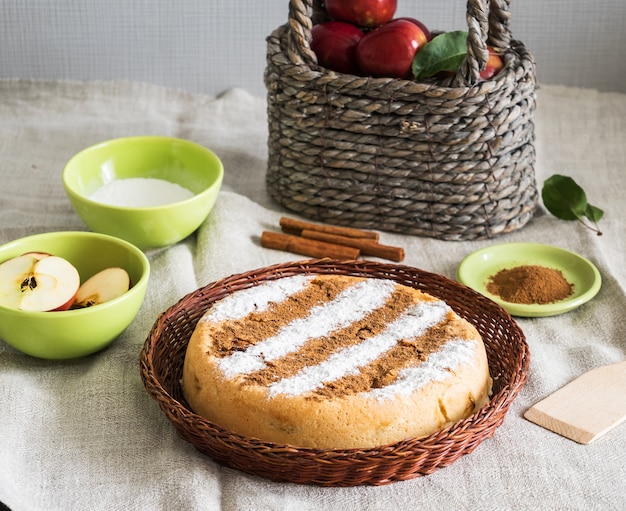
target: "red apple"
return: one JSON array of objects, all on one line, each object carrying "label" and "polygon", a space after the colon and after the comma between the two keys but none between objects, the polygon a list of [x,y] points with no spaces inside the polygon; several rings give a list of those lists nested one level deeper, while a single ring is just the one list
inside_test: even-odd
[{"label": "red apple", "polygon": [[409,17],[399,17],[395,19],[400,19],[409,21],[413,23],[419,27],[424,33],[426,37],[427,42],[428,41],[432,40],[432,35],[430,31],[424,23],[415,18]]},{"label": "red apple", "polygon": [[349,74],[357,74],[358,70],[355,60],[355,52],[357,45],[363,36],[363,32],[357,27],[351,24],[339,21],[329,21],[314,26],[311,33],[312,37],[311,44],[311,48],[317,56],[319,65],[338,72]]},{"label": "red apple", "polygon": [[81,308],[101,304],[114,299],[122,295],[130,289],[130,279],[128,273],[123,268],[115,267],[111,267],[103,270],[95,274],[85,281],[80,287],[77,292],[74,304],[74,308]]},{"label": "red apple", "polygon": [[501,71],[504,66],[503,61],[500,55],[492,48],[488,46],[489,55],[488,60],[486,66],[484,70],[480,72],[480,78],[483,80],[488,80],[492,78]]},{"label": "red apple", "polygon": [[404,78],[410,78],[412,62],[417,52],[421,50],[428,41],[423,31],[415,24],[407,20],[397,19],[389,22],[365,34],[359,43],[355,53],[357,64],[362,74],[375,77]]},{"label": "red apple", "polygon": [[360,27],[375,28],[391,20],[395,14],[397,7],[397,0],[325,0],[324,5],[327,12],[333,20],[348,22]]},{"label": "red apple", "polygon": [[51,255],[43,257],[36,255],[20,255],[0,264],[0,305],[7,307],[28,311],[52,311],[67,310],[72,305],[80,284],[80,278],[78,272],[74,266],[63,258]]}]

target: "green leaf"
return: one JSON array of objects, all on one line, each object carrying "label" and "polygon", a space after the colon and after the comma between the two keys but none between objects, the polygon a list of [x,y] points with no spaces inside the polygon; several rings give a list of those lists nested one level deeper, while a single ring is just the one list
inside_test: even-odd
[{"label": "green leaf", "polygon": [[559,175],[553,175],[545,181],[542,190],[542,198],[545,206],[549,212],[558,218],[565,220],[579,220],[587,227],[595,231],[599,235],[603,234],[599,229],[595,229],[584,222],[583,217],[587,218],[595,224],[603,217],[604,213],[601,209],[588,203],[584,190],[570,177]]},{"label": "green leaf", "polygon": [[560,175],[554,175],[545,181],[542,191],[542,198],[545,206],[549,212],[558,218],[565,220],[575,220],[579,219],[584,215],[587,208],[587,201],[585,192],[572,178]]},{"label": "green leaf", "polygon": [[423,49],[417,53],[412,63],[412,70],[414,77],[418,80],[431,77],[442,71],[455,72],[461,64],[467,53],[467,32],[463,31],[453,31],[443,33],[435,37],[423,47]]}]

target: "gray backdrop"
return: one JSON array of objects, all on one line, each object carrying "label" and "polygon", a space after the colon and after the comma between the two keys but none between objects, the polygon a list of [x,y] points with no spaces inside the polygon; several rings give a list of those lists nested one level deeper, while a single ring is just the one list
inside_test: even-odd
[{"label": "gray backdrop", "polygon": [[[275,28],[287,21],[289,0],[0,0],[0,77],[85,80],[134,80],[213,95],[233,87],[241,87],[256,95],[266,94],[262,79],[265,62],[265,38]],[[623,54],[626,47],[626,0],[511,0],[513,36],[524,42],[536,57],[539,82],[622,92],[626,92],[626,59]],[[398,15],[418,17],[433,29],[452,30],[465,28],[465,2],[460,0],[399,0]]]}]

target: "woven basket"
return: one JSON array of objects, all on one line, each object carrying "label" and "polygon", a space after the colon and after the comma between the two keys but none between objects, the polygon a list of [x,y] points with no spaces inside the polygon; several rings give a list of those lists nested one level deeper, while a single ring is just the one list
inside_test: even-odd
[{"label": "woven basket", "polygon": [[[229,467],[276,481],[327,486],[381,485],[431,473],[452,463],[461,456],[471,452],[485,439],[491,437],[502,422],[511,403],[526,381],[529,362],[528,347],[523,333],[508,313],[490,300],[472,290],[445,277],[413,268],[365,261],[338,262],[326,259],[282,264],[232,276],[204,287],[186,296],[162,314],[153,325],[140,356],[141,376],[147,391],[158,403],[181,437],[218,462]],[[488,404],[466,419],[430,436],[367,449],[319,450],[271,443],[233,433],[193,413],[184,399],[181,386],[183,363],[188,342],[198,320],[212,303],[237,290],[252,287],[263,281],[295,275],[304,273],[355,275],[373,278],[387,278],[427,292],[444,300],[460,315],[475,325],[484,341],[493,382],[493,394]]]},{"label": "woven basket", "polygon": [[[289,0],[289,22],[275,30],[268,38],[265,82],[268,93],[269,152],[266,182],[269,195],[284,207],[312,219],[330,223],[451,240],[485,239],[523,227],[531,218],[537,202],[533,119],[536,91],[534,60],[521,42],[510,38],[508,0],[468,0],[468,55],[454,78],[444,82],[419,83],[408,80],[362,77],[334,72],[319,66],[309,46],[312,25],[328,18],[319,0]],[[479,82],[479,73],[488,58],[486,43],[504,52],[505,68],[491,80]]]}]

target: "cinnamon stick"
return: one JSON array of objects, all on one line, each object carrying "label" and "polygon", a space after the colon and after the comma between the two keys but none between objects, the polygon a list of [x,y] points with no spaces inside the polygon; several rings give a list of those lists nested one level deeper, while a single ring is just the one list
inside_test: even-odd
[{"label": "cinnamon stick", "polygon": [[365,238],[374,240],[378,240],[379,236],[378,232],[363,230],[347,227],[317,224],[301,221],[286,217],[282,217],[279,222],[281,228],[284,232],[288,232],[292,234],[299,234],[304,230],[309,230],[342,236],[352,238]]},{"label": "cinnamon stick", "polygon": [[311,239],[360,249],[361,255],[369,255],[398,262],[404,260],[404,248],[380,244],[374,240],[363,238],[353,238],[305,229],[301,233],[302,238]]},{"label": "cinnamon stick", "polygon": [[268,248],[291,252],[310,257],[328,258],[344,260],[353,260],[358,258],[360,253],[360,249],[301,237],[269,231],[263,231],[261,238],[261,246]]}]

